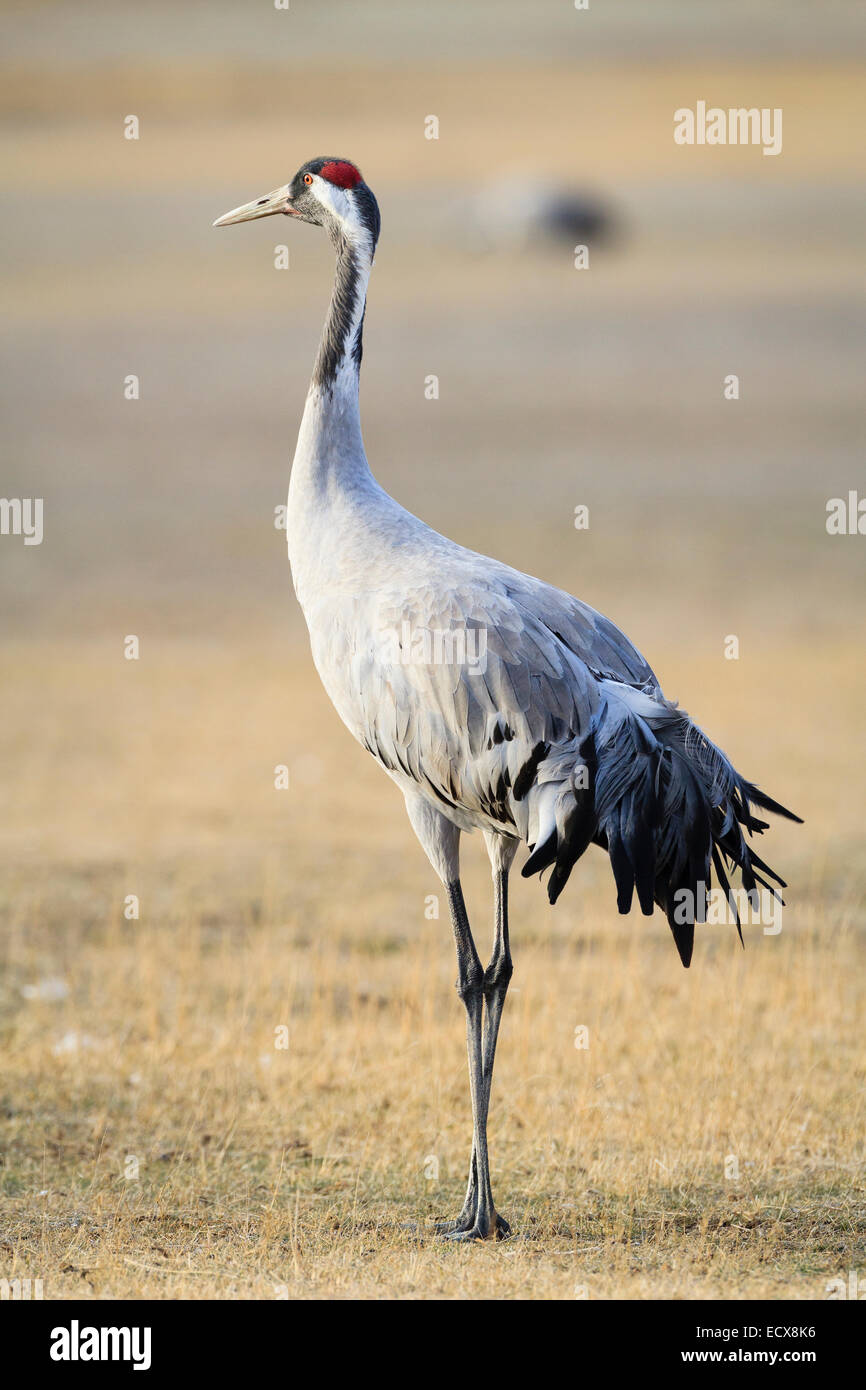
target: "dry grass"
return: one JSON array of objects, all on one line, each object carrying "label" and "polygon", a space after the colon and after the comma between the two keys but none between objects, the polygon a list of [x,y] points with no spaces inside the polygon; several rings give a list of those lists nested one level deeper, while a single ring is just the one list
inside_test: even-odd
[{"label": "dry grass", "polygon": [[[825,535],[825,499],[858,486],[861,429],[862,66],[853,40],[804,59],[753,6],[702,10],[711,62],[669,5],[653,9],[645,44],[622,6],[589,21],[562,5],[532,19],[538,47],[507,40],[525,7],[498,4],[463,12],[404,5],[418,32],[374,23],[365,7],[298,7],[296,19],[214,1],[206,6],[112,6],[15,8],[0,85],[7,251],[3,289],[4,495],[46,497],[45,545],[0,544],[18,639],[4,646],[0,906],[0,1276],[42,1277],[46,1298],[470,1297],[823,1298],[829,1280],[865,1266],[863,1153],[863,538]],[[381,196],[385,225],[365,343],[364,432],[376,474],[402,501],[459,540],[561,584],[601,607],[645,649],[664,683],[749,773],[808,818],[805,828],[776,827],[768,857],[792,883],[781,935],[707,927],[684,973],[663,919],[618,918],[606,862],[588,855],[554,911],[537,883],[515,882],[512,910],[516,972],[503,1023],[490,1123],[496,1196],[521,1239],[469,1249],[418,1238],[402,1223],[454,1213],[461,1200],[471,1132],[462,1021],[448,924],[424,915],[435,885],[394,789],[340,726],[313,676],[273,526],[332,269],[325,239],[291,239],[292,275],[274,278],[271,229],[222,238],[210,221],[328,147],[357,160]],[[482,258],[466,242],[464,211],[483,181],[517,171],[571,181],[610,202],[624,235],[577,276],[569,246]],[[696,99],[784,108],[784,154],[675,147],[671,113]],[[468,840],[463,877],[479,944],[489,938],[490,893],[481,844]],[[421,388],[428,372],[442,374],[435,415]],[[126,632],[143,638],[139,663],[120,657]],[[125,373],[141,374],[142,400],[122,400]],[[141,115],[141,141],[122,139],[124,113]],[[741,373],[742,401],[723,401],[722,380]],[[423,140],[425,112],[441,115],[441,140]],[[573,531],[573,507],[591,505],[591,531]],[[720,656],[729,632],[742,638],[741,661]],[[273,789],[275,764],[289,765],[291,790]],[[140,897],[139,920],[123,917],[126,895]]]},{"label": "dry grass", "polygon": [[[3,751],[13,769],[3,826],[19,860],[5,891],[2,977],[3,1107],[7,1117],[2,1180],[3,1272],[43,1277],[46,1296],[129,1297],[506,1296],[822,1298],[828,1280],[863,1263],[862,909],[854,910],[863,863],[841,865],[827,847],[851,807],[822,808],[821,825],[776,833],[773,857],[792,873],[791,905],[778,938],[750,930],[744,954],[727,928],[705,929],[691,972],[682,972],[663,920],[618,919],[604,859],[587,860],[554,913],[534,882],[516,887],[513,908],[517,972],[507,1006],[494,1092],[492,1147],[498,1202],[524,1238],[493,1247],[455,1248],[413,1236],[401,1223],[451,1213],[461,1201],[470,1127],[461,1018],[447,921],[425,920],[425,896],[436,887],[405,822],[399,797],[337,725],[300,652],[274,652],[248,638],[232,656],[186,642],[134,666],[97,647],[65,651],[26,642],[10,654],[11,705]],[[809,812],[817,773],[831,781],[840,770],[816,749],[780,770],[800,738],[799,707],[765,745],[766,782]],[[490,899],[479,847],[467,842],[465,876],[479,938],[486,939]],[[759,753],[741,700],[716,701],[717,715],[751,767]],[[280,760],[292,767],[292,790],[275,792],[270,769]],[[849,673],[828,663],[821,677],[853,692]],[[125,894],[140,895],[140,920],[123,919]],[[9,733],[27,716],[31,735],[25,746]],[[574,1048],[576,1026],[589,1028],[589,1050]],[[758,677],[751,690],[757,706],[769,698]],[[740,1177],[725,1179],[727,1156],[735,1156]],[[278,1027],[288,1028],[288,1049],[274,1046]]]}]

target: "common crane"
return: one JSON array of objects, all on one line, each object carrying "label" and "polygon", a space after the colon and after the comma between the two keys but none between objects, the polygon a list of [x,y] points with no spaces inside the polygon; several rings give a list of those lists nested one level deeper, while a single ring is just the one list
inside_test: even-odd
[{"label": "common crane", "polygon": [[[498,1030],[512,970],[508,925],[508,874],[521,841],[530,849],[523,876],[550,870],[548,897],[555,903],[579,857],[594,843],[609,853],[620,913],[629,912],[635,892],[643,914],[664,908],[683,966],[691,962],[695,921],[703,921],[713,868],[726,896],[734,867],[749,894],[784,883],[747,844],[742,833],[767,829],[752,806],[799,819],[742,777],[684,712],[666,698],[644,657],[608,619],[563,591],[451,542],[404,509],[382,489],[370,471],[362,442],[358,394],[366,294],[381,223],[377,201],[353,162],[321,156],[304,164],[288,184],[217,219],[216,227],[282,214],[326,229],[336,252],[336,279],[302,419],[289,485],[287,539],[294,588],[308,626],[314,664],[341,719],[401,789],[414,831],[447,892],[457,956],[457,989],[466,1011],[473,1138],[466,1198],[458,1218],[439,1225],[442,1236],[460,1241],[508,1236],[511,1230],[494,1206],[489,1172],[487,1120]],[[485,970],[474,945],[461,889],[458,850],[461,832],[481,829],[491,863],[495,898],[493,952]]]}]

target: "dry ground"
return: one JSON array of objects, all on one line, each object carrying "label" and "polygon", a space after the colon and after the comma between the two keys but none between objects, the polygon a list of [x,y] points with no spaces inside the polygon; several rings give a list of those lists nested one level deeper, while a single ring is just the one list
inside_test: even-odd
[{"label": "dry ground", "polygon": [[[811,824],[774,834],[773,857],[792,877],[789,909],[778,937],[750,928],[744,953],[730,928],[704,928],[691,972],[681,970],[664,920],[618,919],[605,859],[587,858],[555,911],[534,881],[514,889],[515,979],[507,1006],[494,1092],[492,1148],[499,1202],[523,1238],[491,1248],[458,1249],[414,1237],[401,1223],[452,1213],[461,1202],[469,1132],[463,1029],[447,921],[425,918],[426,896],[437,889],[405,822],[399,795],[341,730],[298,653],[240,643],[232,654],[178,643],[134,668],[98,646],[65,661],[53,646],[12,648],[3,760],[16,767],[3,819],[19,867],[8,884],[2,967],[4,1155],[1,1241],[9,1273],[43,1277],[46,1296],[185,1297],[447,1296],[630,1297],[823,1297],[829,1280],[863,1264],[862,857],[856,866],[837,853],[851,807],[833,802],[849,749],[808,746],[808,710],[826,681],[835,688],[839,722],[854,716],[858,690],[847,662],[828,659],[807,680],[783,727],[754,730],[738,694],[706,696],[747,768],[776,765],[792,804],[811,813]],[[467,841],[465,877],[479,937],[486,939],[490,896],[479,844]],[[777,669],[798,658],[786,648],[749,685],[749,704],[771,705]],[[272,788],[275,760],[292,767],[290,791]],[[9,731],[29,718],[34,736],[24,750]],[[137,922],[122,915],[128,893],[141,899]],[[588,1028],[589,1048],[574,1046],[576,1027]]]},{"label": "dry ground", "polygon": [[[825,1298],[829,1281],[866,1268],[863,1148],[864,885],[863,538],[825,535],[825,500],[862,485],[862,63],[846,9],[797,5],[779,43],[780,7],[611,4],[577,17],[568,4],[537,8],[529,41],[520,2],[447,8],[339,5],[291,6],[291,31],[267,7],[94,4],[5,7],[10,39],[0,75],[5,322],[0,327],[4,495],[45,497],[44,545],[0,544],[10,629],[2,652],[0,954],[0,1276],[42,1278],[46,1297],[289,1297]],[[424,914],[436,886],[391,785],[342,729],[314,680],[274,525],[332,268],[311,228],[210,230],[213,216],[287,178],[304,159],[329,148],[358,160],[379,195],[385,220],[365,338],[364,433],[377,475],[403,502],[460,540],[567,587],[610,614],[648,655],[664,684],[755,779],[806,817],[806,827],[775,826],[767,856],[791,882],[781,935],[706,927],[684,973],[663,919],[618,918],[608,866],[592,852],[553,911],[538,883],[515,880],[512,909],[515,963],[494,1084],[491,1136],[496,1198],[522,1239],[466,1249],[417,1238],[402,1223],[453,1214],[462,1198],[470,1131],[463,1030],[448,922]],[[578,276],[569,245],[481,256],[467,238],[467,211],[485,178],[516,172],[575,183],[610,203],[622,234]],[[700,98],[785,108],[785,152],[680,150],[671,141],[672,110]],[[481,843],[465,842],[465,885],[479,941],[489,938],[490,893]],[[273,270],[273,245],[291,239],[291,273]],[[122,140],[125,112],[141,115],[141,141]],[[426,112],[441,114],[440,142],[423,141]],[[122,400],[125,374],[140,375],[141,401]],[[741,401],[724,402],[721,381],[739,373]],[[141,636],[141,660],[122,660],[126,633]],[[573,530],[574,505],[590,506],[590,531]],[[426,374],[440,375],[441,400],[424,400]],[[739,661],[722,657],[727,634],[741,640]],[[285,763],[291,788],[274,790],[274,766]]]}]

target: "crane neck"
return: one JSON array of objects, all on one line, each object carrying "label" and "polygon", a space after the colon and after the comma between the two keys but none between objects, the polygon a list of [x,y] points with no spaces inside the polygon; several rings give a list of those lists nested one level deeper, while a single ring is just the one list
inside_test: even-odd
[{"label": "crane neck", "polygon": [[367,289],[372,262],[371,252],[363,238],[352,239],[336,227],[331,235],[336,251],[335,283],[313,372],[298,440],[295,468],[302,462],[319,476],[344,476],[369,471],[362,443],[359,402],[359,373],[362,354],[362,337]]},{"label": "crane neck", "polygon": [[342,378],[353,381],[356,396],[359,370],[362,356],[362,337],[367,288],[372,264],[367,248],[360,240],[351,240],[340,231],[333,231],[332,238],[336,253],[336,267],[335,282],[310,386],[328,390],[343,384]]}]

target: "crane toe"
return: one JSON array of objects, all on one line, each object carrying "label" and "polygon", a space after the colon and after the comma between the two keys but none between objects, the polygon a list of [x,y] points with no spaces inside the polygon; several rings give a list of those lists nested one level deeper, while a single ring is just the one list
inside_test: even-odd
[{"label": "crane toe", "polygon": [[[491,1221],[483,1221],[475,1220],[468,1228],[457,1226],[453,1229],[439,1232],[441,1238],[452,1241],[463,1242],[494,1240],[503,1240],[511,1237],[512,1233],[509,1223],[496,1212]],[[442,1225],[452,1225],[455,1223],[438,1223]]]}]

